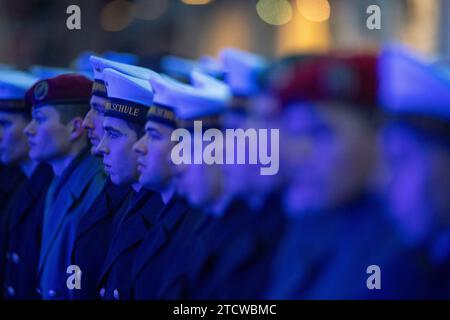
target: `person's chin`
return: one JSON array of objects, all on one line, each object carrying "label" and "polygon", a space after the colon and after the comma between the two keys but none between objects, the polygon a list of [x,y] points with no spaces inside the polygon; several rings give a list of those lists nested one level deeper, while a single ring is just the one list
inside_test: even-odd
[{"label": "person's chin", "polygon": [[140,174],[139,179],[140,180],[138,180],[140,184],[147,187],[147,183],[148,185],[146,178],[145,180],[145,176],[142,174]]},{"label": "person's chin", "polygon": [[41,155],[38,153],[30,151],[29,155],[30,159],[31,159],[35,161],[45,161],[45,158]]},{"label": "person's chin", "polygon": [[119,177],[113,173],[109,171],[106,173],[109,174],[109,177],[111,181],[114,185],[121,185],[121,181]]},{"label": "person's chin", "polygon": [[139,179],[140,184],[146,188],[146,189],[155,190],[155,186],[154,182],[150,179],[146,178],[145,176],[141,175]]}]

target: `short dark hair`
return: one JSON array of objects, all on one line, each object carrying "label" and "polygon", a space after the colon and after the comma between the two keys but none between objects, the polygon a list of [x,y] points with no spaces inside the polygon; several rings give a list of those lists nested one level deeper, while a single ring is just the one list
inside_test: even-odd
[{"label": "short dark hair", "polygon": [[73,118],[79,117],[84,118],[89,111],[90,107],[89,103],[84,103],[82,104],[59,104],[51,105],[59,114],[61,123],[65,125],[69,123]]}]

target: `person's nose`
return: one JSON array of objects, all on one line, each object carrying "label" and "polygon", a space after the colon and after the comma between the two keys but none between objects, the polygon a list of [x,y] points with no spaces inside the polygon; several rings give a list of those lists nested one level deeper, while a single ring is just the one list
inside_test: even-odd
[{"label": "person's nose", "polygon": [[24,129],[24,134],[29,138],[35,135],[36,133],[36,131],[35,120],[32,120]]},{"label": "person's nose", "polygon": [[133,147],[133,151],[137,153],[138,155],[143,156],[147,154],[147,139],[145,134],[144,136],[135,143]]},{"label": "person's nose", "polygon": [[86,115],[83,121],[82,125],[84,129],[94,129],[94,123],[92,117],[93,119],[92,108]]},{"label": "person's nose", "polygon": [[106,134],[104,134],[101,140],[96,149],[97,152],[104,156],[110,153],[109,148],[107,142]]}]

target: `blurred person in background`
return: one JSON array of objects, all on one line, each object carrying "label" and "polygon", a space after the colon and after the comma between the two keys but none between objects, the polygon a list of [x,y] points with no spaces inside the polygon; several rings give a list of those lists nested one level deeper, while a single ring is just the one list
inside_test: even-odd
[{"label": "blurred person in background", "polygon": [[389,256],[391,241],[394,241],[383,215],[383,205],[371,187],[371,178],[377,159],[377,114],[376,101],[378,86],[377,57],[370,55],[326,55],[303,60],[291,66],[286,73],[279,75],[276,91],[282,105],[280,125],[282,145],[282,165],[287,177],[287,186],[282,199],[284,211],[289,219],[289,226],[280,245],[273,267],[272,280],[267,292],[267,297],[278,299],[344,299],[373,297],[366,284],[367,276],[366,270],[371,265],[382,265]]},{"label": "blurred person in background", "polygon": [[[238,149],[236,136],[233,145],[225,145],[223,151],[225,156],[229,151],[234,154],[233,164],[207,165],[188,165],[182,178],[188,198],[213,218],[204,235],[207,244],[193,260],[195,264],[191,276],[192,289],[189,297],[197,299],[255,299],[261,297],[265,283],[265,273],[272,257],[283,227],[283,216],[280,212],[276,195],[278,188],[278,176],[261,176],[260,170],[262,166],[258,164],[248,164],[250,153],[257,151],[256,146],[250,144],[247,137],[243,150]],[[261,118],[253,117],[255,106],[251,102],[262,92],[258,82],[258,78],[267,65],[264,59],[251,53],[229,48],[222,51],[220,55],[224,70],[225,82],[230,88],[232,97],[228,107],[222,115],[218,129],[225,135],[227,129],[236,130],[245,130],[271,129],[270,122],[264,122]],[[199,179],[211,187],[202,190],[215,189],[216,195],[194,190],[194,177],[205,177],[210,173],[215,179]],[[245,153],[246,163],[237,163],[238,153]],[[268,140],[269,152],[277,148],[270,148],[271,144],[279,142]]]},{"label": "blurred person in background", "polygon": [[[147,125],[147,135],[134,147],[140,156],[142,167],[142,181],[146,181],[146,187],[162,190],[160,179],[165,176],[166,184],[173,184],[175,193],[160,216],[157,232],[150,231],[143,244],[133,269],[136,276],[134,287],[134,299],[180,299],[188,297],[190,264],[194,261],[198,249],[202,250],[205,244],[200,237],[210,217],[191,207],[213,206],[218,191],[214,187],[215,176],[206,177],[196,170],[204,165],[195,165],[194,177],[189,170],[193,165],[188,162],[180,164],[178,160],[192,154],[190,148],[201,142],[195,141],[192,132],[193,119],[223,110],[229,95],[227,86],[212,78],[194,71],[192,75],[194,85],[184,84],[172,79],[164,78],[150,80],[156,92],[154,107],[149,111]],[[179,181],[180,171],[186,174],[183,178],[188,178],[181,187]],[[178,133],[183,133],[178,138],[180,142],[175,147],[174,140]],[[161,115],[174,115],[165,119],[157,114],[159,109]],[[166,167],[157,170],[156,165]],[[215,169],[210,169],[208,173],[213,173]],[[183,147],[182,151],[177,147]]]},{"label": "blurred person in background", "polygon": [[387,119],[382,131],[381,139],[388,177],[385,189],[390,216],[401,241],[403,249],[392,262],[389,268],[383,269],[383,298],[427,299],[434,298],[450,298],[450,277],[448,273],[450,266],[450,199],[448,195],[450,184],[450,70],[448,65],[432,65],[430,60],[417,54],[408,48],[400,46],[389,46],[383,50],[380,60],[380,102],[387,115]]},{"label": "blurred person in background", "polygon": [[38,262],[45,194],[52,177],[52,172],[49,166],[29,158],[28,154],[29,148],[24,129],[31,119],[31,107],[24,100],[26,92],[38,79],[27,73],[13,70],[1,70],[0,75],[0,154],[1,162],[9,166],[14,165],[18,167],[25,178],[20,183],[15,177],[14,170],[8,169],[2,178],[3,182],[15,183],[11,186],[13,191],[5,201],[5,206],[0,217],[1,221],[1,248],[0,256],[2,262],[0,266],[2,291],[6,299],[39,299],[35,289],[35,281]]}]

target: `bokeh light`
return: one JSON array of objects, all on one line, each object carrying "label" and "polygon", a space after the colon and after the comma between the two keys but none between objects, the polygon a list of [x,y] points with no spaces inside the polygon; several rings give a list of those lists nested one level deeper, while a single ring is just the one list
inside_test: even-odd
[{"label": "bokeh light", "polygon": [[257,2],[256,8],[257,12],[260,18],[267,23],[273,25],[282,25],[288,23],[292,18],[293,13],[292,7],[289,1],[285,0],[261,0]]},{"label": "bokeh light", "polygon": [[101,12],[100,21],[102,28],[107,31],[114,32],[120,31],[124,29],[132,22],[133,18],[133,12],[134,8],[132,3],[124,0],[115,0],[105,5]]},{"label": "bokeh light", "polygon": [[168,0],[138,0],[134,2],[134,17],[139,19],[146,20],[154,20],[160,17],[164,14],[168,7]]},{"label": "bokeh light", "polygon": [[320,22],[329,19],[331,10],[329,0],[297,0],[297,5],[298,9],[304,18],[310,21],[315,22]]},{"label": "bokeh light", "polygon": [[211,0],[180,0],[184,3],[190,5],[202,5],[207,4],[213,1]]}]

